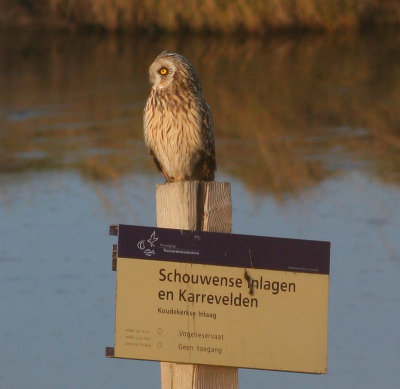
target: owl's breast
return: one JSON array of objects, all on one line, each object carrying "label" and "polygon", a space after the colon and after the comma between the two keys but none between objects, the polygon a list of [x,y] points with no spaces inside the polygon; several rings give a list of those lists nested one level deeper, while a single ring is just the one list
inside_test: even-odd
[{"label": "owl's breast", "polygon": [[201,134],[201,123],[202,121],[200,111],[193,102],[187,101],[181,101],[172,98],[169,102],[152,101],[151,96],[146,105],[144,117],[144,136],[147,147],[151,149],[162,167],[169,176],[177,179],[184,179],[190,177],[203,144]]}]

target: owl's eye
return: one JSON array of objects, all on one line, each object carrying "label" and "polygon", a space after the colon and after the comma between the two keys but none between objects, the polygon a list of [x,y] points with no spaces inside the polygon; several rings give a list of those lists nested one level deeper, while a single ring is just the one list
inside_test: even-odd
[{"label": "owl's eye", "polygon": [[162,67],[159,71],[159,72],[161,75],[165,75],[169,72],[168,71],[165,67]]}]

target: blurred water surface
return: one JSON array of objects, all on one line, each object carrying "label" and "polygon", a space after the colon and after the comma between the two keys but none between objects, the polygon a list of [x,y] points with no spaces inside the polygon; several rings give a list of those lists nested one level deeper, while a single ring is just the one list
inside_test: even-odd
[{"label": "blurred water surface", "polygon": [[400,387],[400,332],[400,238],[400,34],[395,32],[359,34],[276,36],[265,38],[221,37],[163,37],[62,34],[58,35],[2,33],[0,37],[0,308],[0,388],[59,388],[160,387],[158,363],[104,359],[104,346],[113,345],[115,276],[111,271],[111,245],[116,241],[106,235],[109,223],[155,225],[155,185],[162,182],[142,142],[142,110],[149,90],[147,68],[159,51],[167,49],[185,54],[197,69],[214,118],[219,180],[232,182],[234,232],[252,234],[326,240],[332,241],[328,371],[326,376],[247,370],[240,370],[240,388],[284,387],[289,388]]}]

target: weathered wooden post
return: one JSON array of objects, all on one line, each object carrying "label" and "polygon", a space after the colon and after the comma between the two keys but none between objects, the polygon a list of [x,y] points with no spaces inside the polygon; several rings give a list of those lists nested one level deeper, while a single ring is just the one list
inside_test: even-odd
[{"label": "weathered wooden post", "polygon": [[[157,222],[158,227],[231,233],[232,225],[232,209],[230,183],[217,182],[181,181],[157,186],[156,194]],[[161,362],[161,377],[162,389],[179,389],[194,388],[198,389],[219,388],[238,388],[238,368]]]}]

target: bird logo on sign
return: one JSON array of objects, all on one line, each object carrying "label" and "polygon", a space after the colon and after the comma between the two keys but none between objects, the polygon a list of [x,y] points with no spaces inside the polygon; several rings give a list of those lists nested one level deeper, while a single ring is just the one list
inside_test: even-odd
[{"label": "bird logo on sign", "polygon": [[145,240],[145,239],[142,240],[137,243],[137,247],[147,256],[151,256],[155,254],[155,243],[158,239],[158,237],[156,237],[156,233],[154,230],[149,239]]}]

